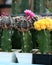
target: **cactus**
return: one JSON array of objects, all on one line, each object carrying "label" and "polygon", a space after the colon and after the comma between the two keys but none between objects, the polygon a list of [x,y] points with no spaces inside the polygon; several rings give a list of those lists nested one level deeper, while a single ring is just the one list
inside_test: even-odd
[{"label": "cactus", "polygon": [[41,30],[43,31],[39,31],[37,37],[37,41],[39,45],[39,49],[42,54],[47,53],[49,53],[51,50],[51,42],[50,35],[50,31],[46,30]]},{"label": "cactus", "polygon": [[30,31],[26,31],[28,32],[23,32],[22,35],[22,39],[21,37],[22,43],[22,51],[25,52],[31,52],[32,50],[32,39]]},{"label": "cactus", "polygon": [[5,29],[3,31],[2,39],[1,43],[2,42],[1,46],[3,51],[11,51],[12,46],[11,45],[11,30]]}]

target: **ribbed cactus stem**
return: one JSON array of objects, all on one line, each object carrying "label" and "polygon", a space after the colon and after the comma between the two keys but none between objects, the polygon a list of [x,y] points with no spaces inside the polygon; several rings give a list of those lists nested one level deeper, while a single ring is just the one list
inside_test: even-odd
[{"label": "ribbed cactus stem", "polygon": [[12,48],[11,43],[11,30],[4,29],[6,30],[3,30],[2,42],[1,46],[3,51],[11,51],[11,46]]},{"label": "ribbed cactus stem", "polygon": [[30,31],[26,31],[28,32],[23,32],[22,35],[22,51],[25,52],[31,52],[32,50],[32,39]]},{"label": "ribbed cactus stem", "polygon": [[38,36],[37,40],[39,45],[39,49],[42,54],[47,53],[49,53],[51,50],[51,45],[50,32],[47,30],[43,30],[38,32]]}]

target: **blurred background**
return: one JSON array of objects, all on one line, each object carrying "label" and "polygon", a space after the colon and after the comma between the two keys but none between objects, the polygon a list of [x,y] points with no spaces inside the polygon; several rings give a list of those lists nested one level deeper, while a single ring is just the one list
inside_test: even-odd
[{"label": "blurred background", "polygon": [[[18,11],[18,15],[20,13],[24,13],[22,12],[26,9],[30,9],[37,14],[45,13],[49,13],[52,12],[52,0],[14,0],[14,2],[18,4],[17,5],[16,8],[17,6],[19,13]],[[12,10],[12,3],[15,7],[15,4],[13,4],[13,0],[0,0],[0,14],[1,16],[2,12],[8,12],[6,13],[11,14]]]}]

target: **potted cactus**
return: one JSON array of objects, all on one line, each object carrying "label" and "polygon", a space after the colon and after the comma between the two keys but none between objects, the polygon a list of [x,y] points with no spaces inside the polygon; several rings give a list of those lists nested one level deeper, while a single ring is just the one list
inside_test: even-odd
[{"label": "potted cactus", "polygon": [[37,40],[39,47],[39,49],[42,54],[47,53],[49,53],[51,50],[51,38],[50,31],[52,31],[51,24],[52,26],[52,20],[50,18],[47,18],[40,20],[34,23],[34,27],[38,32],[37,36]]},{"label": "potted cactus", "polygon": [[11,23],[9,17],[5,16],[3,16],[2,20],[1,20],[3,32],[1,39],[1,47],[3,51],[11,51],[12,46],[11,43],[11,36],[10,23]]}]

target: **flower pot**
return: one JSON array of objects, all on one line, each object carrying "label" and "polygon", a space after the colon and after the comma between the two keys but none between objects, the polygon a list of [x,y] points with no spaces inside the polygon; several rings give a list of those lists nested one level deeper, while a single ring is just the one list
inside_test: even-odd
[{"label": "flower pot", "polygon": [[44,19],[37,21],[34,23],[34,27],[38,32],[37,36],[37,40],[39,47],[39,49],[42,54],[51,52],[51,45],[52,47],[51,42],[51,37],[50,33],[52,30],[52,19],[50,18],[44,18],[46,19],[42,18]]},{"label": "flower pot", "polygon": [[32,53],[19,53],[15,52],[17,58],[19,63],[31,64],[32,64]]},{"label": "flower pot", "polygon": [[12,54],[14,53],[10,52],[0,52],[0,63],[12,63]]},{"label": "flower pot", "polygon": [[[23,53],[11,52],[0,52],[0,63],[13,63],[26,64],[32,64],[32,53]],[[19,62],[16,62],[16,58],[18,61]]]},{"label": "flower pot", "polygon": [[52,55],[46,54],[33,54],[33,64],[43,64],[48,65],[52,65]]}]

